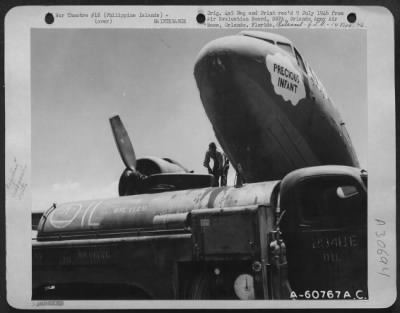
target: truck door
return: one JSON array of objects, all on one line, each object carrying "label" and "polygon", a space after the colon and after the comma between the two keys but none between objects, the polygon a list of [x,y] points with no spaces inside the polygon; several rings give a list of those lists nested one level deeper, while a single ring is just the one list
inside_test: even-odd
[{"label": "truck door", "polygon": [[367,287],[367,272],[368,268],[367,243],[367,195],[366,176],[358,169],[341,166],[321,166],[302,169],[292,172],[283,179],[281,186],[281,209],[286,211],[281,223],[282,234],[286,244],[290,285],[294,291],[293,297],[299,299],[364,299],[368,298]]}]

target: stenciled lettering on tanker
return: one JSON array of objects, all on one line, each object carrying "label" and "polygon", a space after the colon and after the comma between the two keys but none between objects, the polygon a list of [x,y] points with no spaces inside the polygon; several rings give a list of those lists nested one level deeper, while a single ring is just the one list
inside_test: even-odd
[{"label": "stenciled lettering on tanker", "polygon": [[274,54],[266,56],[266,64],[271,76],[271,82],[274,88],[275,93],[281,95],[285,101],[290,101],[293,105],[297,105],[297,104],[301,99],[305,98],[306,94],[303,79],[301,74],[292,63],[290,59],[286,56],[279,53]]}]

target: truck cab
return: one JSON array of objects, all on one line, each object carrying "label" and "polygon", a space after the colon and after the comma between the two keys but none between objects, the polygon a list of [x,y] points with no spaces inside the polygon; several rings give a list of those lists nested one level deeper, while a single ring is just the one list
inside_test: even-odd
[{"label": "truck cab", "polygon": [[[280,197],[280,209],[285,212],[280,226],[287,251],[289,281],[293,290],[298,294],[303,295],[307,291],[333,291],[339,299],[359,297],[367,297],[367,204],[367,177],[366,172],[352,167],[336,166],[322,166],[302,169],[289,173],[281,182]],[[314,292],[315,298],[321,298],[322,294],[318,295]]]}]

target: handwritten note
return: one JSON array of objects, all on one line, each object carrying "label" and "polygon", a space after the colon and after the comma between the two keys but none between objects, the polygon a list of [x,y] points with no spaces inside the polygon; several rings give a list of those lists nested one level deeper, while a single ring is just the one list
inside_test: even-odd
[{"label": "handwritten note", "polygon": [[377,231],[375,232],[376,248],[376,252],[378,260],[379,268],[377,273],[385,277],[390,277],[389,271],[391,266],[390,257],[387,247],[387,234],[385,229],[386,227],[386,223],[384,219],[380,219],[376,218],[375,223],[377,227]]},{"label": "handwritten note", "polygon": [[26,172],[27,168],[26,164],[20,164],[14,156],[14,159],[12,165],[9,169],[6,175],[6,195],[18,200],[22,199],[28,185],[26,181]]}]

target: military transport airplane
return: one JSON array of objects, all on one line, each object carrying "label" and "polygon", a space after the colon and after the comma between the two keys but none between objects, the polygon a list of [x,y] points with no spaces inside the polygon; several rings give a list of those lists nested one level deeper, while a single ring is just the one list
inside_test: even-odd
[{"label": "military transport airplane", "polygon": [[[307,64],[291,41],[284,37],[276,34],[257,31],[243,31],[238,34],[217,39],[209,43],[200,51],[195,65],[194,74],[204,108],[220,144],[237,171],[238,167],[247,183],[282,179],[285,175],[296,169],[319,165],[343,165],[359,167],[359,163],[343,120],[311,67]],[[115,141],[126,168],[120,176],[119,187],[119,196],[206,187],[212,186],[212,176],[203,174],[194,174],[177,162],[169,158],[150,157],[137,159],[130,139],[119,117],[115,116],[110,121]],[[36,225],[42,213],[33,213],[33,225]]]},{"label": "military transport airplane", "polygon": [[236,35],[216,39],[205,46],[199,54],[194,72],[203,105],[219,142],[236,169],[240,165],[243,170],[243,176],[247,182],[254,182],[279,179],[295,169],[318,165],[337,164],[359,167],[359,163],[344,122],[322,84],[291,41],[280,35],[257,31],[244,31]]},{"label": "military transport airplane", "polygon": [[[359,167],[359,163],[344,122],[325,89],[310,66],[304,60],[291,41],[280,35],[256,31],[244,31],[236,35],[219,38],[209,43],[201,50],[197,59],[194,72],[203,105],[219,142],[236,169],[240,168],[246,182],[256,182],[282,179],[286,175],[296,169],[320,165],[343,165]],[[132,145],[119,117],[115,117],[110,120],[115,140],[126,168],[121,177],[119,187],[119,195],[125,195],[183,189],[189,189],[210,186],[210,179],[208,175],[193,174],[171,159],[150,158],[138,159],[137,170],[135,166],[135,155]]]}]

